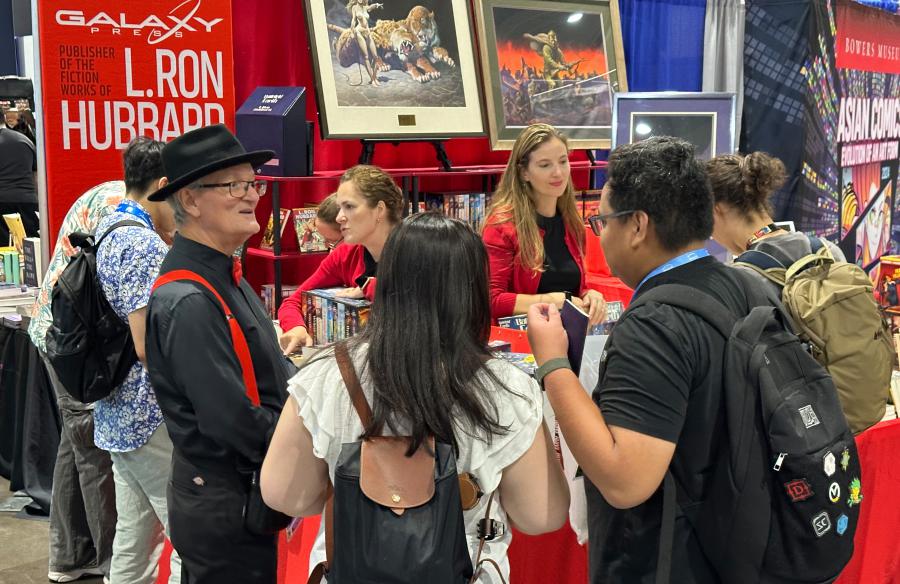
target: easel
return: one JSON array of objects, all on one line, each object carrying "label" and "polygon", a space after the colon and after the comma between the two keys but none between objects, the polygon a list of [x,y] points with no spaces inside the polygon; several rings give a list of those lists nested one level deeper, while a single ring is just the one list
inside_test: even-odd
[{"label": "easel", "polygon": [[358,161],[359,164],[371,164],[374,154],[375,146],[380,143],[389,143],[397,147],[401,143],[430,143],[434,149],[437,159],[440,163],[443,171],[449,172],[453,171],[452,164],[448,156],[444,147],[445,138],[425,139],[404,138],[384,139],[372,139],[364,138],[360,139],[361,147],[361,152]]}]

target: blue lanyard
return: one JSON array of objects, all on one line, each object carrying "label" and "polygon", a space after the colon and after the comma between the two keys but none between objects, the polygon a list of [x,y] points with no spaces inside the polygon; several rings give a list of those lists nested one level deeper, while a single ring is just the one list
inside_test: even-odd
[{"label": "blue lanyard", "polygon": [[634,290],[635,294],[639,290],[646,281],[658,275],[697,260],[710,256],[709,250],[702,248],[697,250],[692,250],[677,257],[656,268],[646,275]]},{"label": "blue lanyard", "polygon": [[116,208],[116,212],[128,213],[140,219],[147,224],[149,228],[153,229],[154,228],[151,216],[134,201],[124,198]]}]

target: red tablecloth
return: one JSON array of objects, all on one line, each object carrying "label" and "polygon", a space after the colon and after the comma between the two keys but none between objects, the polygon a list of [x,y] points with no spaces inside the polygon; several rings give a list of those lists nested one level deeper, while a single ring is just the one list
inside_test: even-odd
[{"label": "red tablecloth", "polygon": [[897,539],[900,532],[900,501],[898,497],[900,489],[900,420],[893,420],[879,424],[857,436],[856,440],[862,469],[862,487],[863,501],[860,507],[859,522],[854,540],[855,548],[853,557],[838,580],[837,584],[900,584],[900,544]]}]

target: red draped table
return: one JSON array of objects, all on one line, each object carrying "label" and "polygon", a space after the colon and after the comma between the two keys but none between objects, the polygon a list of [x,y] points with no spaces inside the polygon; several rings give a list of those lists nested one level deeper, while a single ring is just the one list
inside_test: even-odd
[{"label": "red draped table", "polygon": [[855,548],[853,557],[836,584],[900,584],[900,544],[897,539],[900,532],[900,502],[897,495],[900,490],[900,420],[891,420],[877,425],[857,436],[856,440],[862,469],[862,489],[863,501],[860,507],[859,522],[854,540]]}]

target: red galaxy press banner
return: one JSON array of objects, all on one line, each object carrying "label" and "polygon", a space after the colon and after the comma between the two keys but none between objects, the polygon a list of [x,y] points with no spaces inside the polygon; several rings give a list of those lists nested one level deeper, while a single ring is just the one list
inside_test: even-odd
[{"label": "red galaxy press banner", "polygon": [[123,178],[121,151],[132,138],[143,135],[166,142],[192,129],[221,122],[233,127],[234,95],[231,0],[41,0],[39,10],[41,73],[50,234],[54,242],[57,230],[73,201],[93,185]]},{"label": "red galaxy press banner", "polygon": [[900,74],[900,18],[891,16],[880,11],[852,2],[839,2],[836,6],[836,66],[839,68],[895,74]]}]

